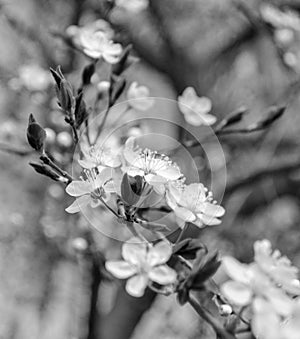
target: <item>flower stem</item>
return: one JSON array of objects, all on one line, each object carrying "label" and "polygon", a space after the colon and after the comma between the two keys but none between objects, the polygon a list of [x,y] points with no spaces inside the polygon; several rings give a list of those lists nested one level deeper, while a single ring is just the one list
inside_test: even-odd
[{"label": "flower stem", "polygon": [[119,218],[118,214],[108,205],[102,197],[99,197],[99,200],[104,204],[107,209],[111,212],[118,218]]},{"label": "flower stem", "polygon": [[236,337],[232,334],[226,331],[226,329],[215,319],[211,313],[198,303],[197,299],[193,296],[190,295],[188,300],[190,304],[200,316],[203,319],[212,326],[212,327],[218,336],[222,339],[236,339]]}]

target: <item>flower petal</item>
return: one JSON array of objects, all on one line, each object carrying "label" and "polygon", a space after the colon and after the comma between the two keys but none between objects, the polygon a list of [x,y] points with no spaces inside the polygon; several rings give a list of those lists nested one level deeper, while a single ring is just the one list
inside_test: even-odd
[{"label": "flower petal", "polygon": [[218,219],[213,217],[214,216],[211,216],[203,214],[197,214],[197,216],[203,223],[204,224],[209,226],[218,225],[221,223],[221,220]]},{"label": "flower petal", "polygon": [[119,279],[126,279],[132,276],[137,273],[137,268],[134,266],[125,261],[106,261],[105,263],[105,267],[108,272],[109,272],[114,276]]},{"label": "flower petal", "polygon": [[83,181],[73,181],[66,187],[66,191],[69,195],[77,197],[87,194],[89,194],[92,190],[92,188],[89,182]]},{"label": "flower petal", "polygon": [[245,306],[249,304],[251,300],[252,296],[252,292],[250,288],[247,286],[239,282],[233,281],[226,281],[221,287],[221,291],[222,293],[229,301],[238,306]]},{"label": "flower petal", "polygon": [[75,200],[69,207],[65,209],[67,211],[65,212],[72,213],[70,214],[76,213],[80,211],[85,207],[91,202],[91,197],[88,195],[83,195]]},{"label": "flower petal", "polygon": [[142,240],[138,238],[132,238],[127,242],[123,244],[122,249],[122,256],[125,260],[131,264],[141,266],[141,264],[145,262],[146,261],[147,251],[147,247],[146,243],[142,242]]},{"label": "flower petal", "polygon": [[206,215],[212,216],[215,217],[222,217],[225,213],[225,209],[221,206],[216,204],[212,204],[212,203],[207,202],[203,204],[203,207],[202,212]]},{"label": "flower petal", "polygon": [[248,271],[249,269],[247,265],[241,263],[233,257],[226,256],[222,258],[222,266],[225,270],[228,276],[232,279],[245,284],[249,283],[249,276]]},{"label": "flower petal", "polygon": [[176,180],[182,175],[178,167],[172,165],[158,170],[156,172],[159,176],[163,177],[169,180]]},{"label": "flower petal", "polygon": [[133,277],[128,280],[125,287],[128,294],[135,297],[139,297],[143,296],[149,280],[147,275],[141,275],[141,274]]},{"label": "flower petal", "polygon": [[151,280],[162,285],[164,285],[171,284],[175,282],[177,278],[177,274],[175,270],[166,265],[160,265],[160,266],[152,268],[149,273],[148,275],[150,279]]},{"label": "flower petal", "polygon": [[183,220],[187,222],[192,222],[196,220],[196,218],[195,214],[186,208],[182,207],[176,207],[174,210],[176,216]]},{"label": "flower petal", "polygon": [[147,261],[150,266],[155,266],[157,265],[166,263],[170,258],[172,254],[172,249],[170,244],[166,241],[161,241],[154,246],[150,248],[147,254]]}]

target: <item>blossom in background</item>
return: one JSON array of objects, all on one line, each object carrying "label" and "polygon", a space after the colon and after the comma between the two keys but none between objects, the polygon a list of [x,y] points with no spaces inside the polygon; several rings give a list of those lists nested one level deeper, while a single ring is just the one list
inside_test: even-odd
[{"label": "blossom in background", "polygon": [[149,98],[150,93],[149,89],[145,86],[139,86],[137,82],[133,82],[130,86],[127,92],[127,98],[129,101],[128,103],[130,107],[139,111],[141,111],[148,110],[153,104],[153,99]]},{"label": "blossom in background", "polygon": [[168,187],[166,196],[168,205],[172,208],[175,213],[179,225],[183,226],[185,222],[190,222],[199,227],[203,227],[206,225],[217,225],[221,223],[220,217],[222,217],[225,213],[225,209],[221,206],[213,202],[212,193],[207,190],[202,183],[192,183],[194,184],[185,185],[181,188],[178,188],[173,185],[169,185]]},{"label": "blossom in background", "polygon": [[113,32],[108,23],[103,20],[98,20],[94,23],[83,27],[71,26],[66,30],[66,34],[72,39],[72,42],[88,56],[94,59],[98,59],[102,57],[105,61],[112,64],[118,62],[122,51],[122,47],[120,44],[112,42]]},{"label": "blossom in background", "polygon": [[149,1],[147,0],[116,0],[115,2],[116,6],[121,7],[125,9],[130,12],[135,14],[140,12],[148,7]]},{"label": "blossom in background", "polygon": [[69,213],[77,213],[83,208],[89,205],[94,208],[100,204],[100,198],[103,198],[104,200],[108,200],[111,193],[115,192],[115,188],[112,179],[113,173],[111,168],[105,168],[99,173],[93,170],[84,170],[84,179],[77,181],[73,181],[67,186],[66,191],[70,196],[76,197],[76,200],[65,210]]},{"label": "blossom in background", "polygon": [[105,33],[99,31],[97,32],[84,31],[80,36],[80,42],[84,53],[88,56],[94,59],[98,59],[102,57],[106,62],[113,64],[118,62],[122,52],[122,48],[121,44],[115,43],[111,40],[108,39]]},{"label": "blossom in background", "polygon": [[254,256],[255,261],[261,270],[267,275],[275,282],[284,290],[288,293],[295,295],[300,295],[300,283],[298,279],[298,268],[292,265],[291,261],[285,256],[281,256],[281,253],[276,249],[273,253],[271,244],[269,240],[265,239],[265,240],[255,242],[254,246],[255,258]]},{"label": "blossom in background", "polygon": [[73,43],[77,44],[75,45],[80,45],[80,36],[83,32],[88,31],[92,33],[98,32],[99,31],[105,33],[108,39],[112,39],[114,35],[114,32],[110,25],[107,21],[100,19],[99,19],[95,21],[87,24],[82,27],[81,27],[74,25],[69,26],[66,30],[66,35],[72,39]]},{"label": "blossom in background", "polygon": [[190,124],[195,126],[206,125],[208,126],[214,124],[217,120],[215,116],[209,114],[212,108],[212,104],[210,99],[206,97],[198,97],[196,92],[194,88],[188,87],[183,91],[182,95],[178,97],[178,105],[180,110],[183,114],[186,121]]},{"label": "blossom in background", "polygon": [[[255,259],[253,263],[246,265],[233,258],[229,257],[223,258],[222,263],[226,272],[231,279],[221,286],[221,293],[233,304],[241,307],[248,306],[252,306],[252,327],[254,332],[259,338],[268,339],[285,339],[296,338],[296,333],[299,335],[299,325],[295,325],[295,318],[298,322],[300,308],[298,300],[293,298],[300,295],[299,282],[297,278],[297,270],[286,257],[282,257],[279,251],[272,252],[271,245],[268,240],[257,241],[254,245]],[[294,333],[294,336],[286,336],[284,333]],[[298,328],[296,332],[292,329]]]},{"label": "blossom in background", "polygon": [[169,285],[176,282],[177,275],[175,271],[166,264],[172,254],[172,249],[170,244],[166,241],[162,241],[153,246],[151,244],[141,243],[140,238],[133,238],[122,246],[122,256],[124,260],[118,261],[108,261],[104,264],[107,270],[118,279],[129,279],[126,284],[126,291],[131,295],[135,297],[141,297],[144,293],[147,286],[151,281],[163,285]]},{"label": "blossom in background", "polygon": [[24,65],[19,68],[18,73],[18,78],[14,79],[16,81],[22,86],[24,86],[27,90],[32,91],[42,91],[47,89],[51,83],[51,77],[48,71],[35,64],[31,64],[33,65]]},{"label": "blossom in background", "polygon": [[169,157],[148,149],[142,149],[136,145],[136,138],[130,137],[126,142],[124,147],[123,154],[126,164],[123,168],[126,173],[130,176],[139,176],[143,177],[148,184],[152,186],[155,191],[159,194],[164,194],[165,190],[165,186],[169,181],[173,181],[178,179],[182,177],[179,167],[169,159]]},{"label": "blossom in background", "polygon": [[115,154],[111,149],[94,145],[95,146],[90,146],[86,147],[82,146],[83,159],[79,160],[78,161],[80,165],[84,168],[89,169],[97,167],[100,171],[104,168],[102,167],[108,167],[115,168],[120,166],[121,164],[121,160],[118,154]]}]

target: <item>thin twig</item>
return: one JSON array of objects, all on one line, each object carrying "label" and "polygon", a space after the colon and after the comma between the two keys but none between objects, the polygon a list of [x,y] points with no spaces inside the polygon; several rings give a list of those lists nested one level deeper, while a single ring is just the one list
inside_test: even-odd
[{"label": "thin twig", "polygon": [[210,312],[201,305],[199,303],[195,297],[191,295],[190,294],[188,301],[190,304],[200,316],[203,319],[212,326],[212,327],[218,336],[223,339],[236,339],[236,337],[232,334],[226,331],[226,330],[216,319]]}]

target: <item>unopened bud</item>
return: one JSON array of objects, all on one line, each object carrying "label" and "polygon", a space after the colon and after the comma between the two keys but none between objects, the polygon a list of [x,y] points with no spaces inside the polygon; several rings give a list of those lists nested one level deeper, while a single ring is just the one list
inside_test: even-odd
[{"label": "unopened bud", "polygon": [[28,142],[32,148],[33,148],[37,151],[41,151],[43,149],[45,140],[46,138],[46,133],[44,129],[37,123],[32,114],[30,114],[29,119],[27,130],[27,138]]},{"label": "unopened bud", "polygon": [[223,304],[219,306],[219,312],[221,316],[228,316],[233,313],[231,312],[233,311],[231,306],[227,304]]}]

